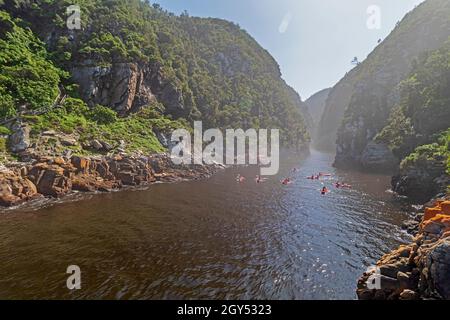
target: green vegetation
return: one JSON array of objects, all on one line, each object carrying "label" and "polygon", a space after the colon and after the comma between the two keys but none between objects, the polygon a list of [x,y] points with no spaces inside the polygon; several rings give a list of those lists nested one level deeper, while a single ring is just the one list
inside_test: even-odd
[{"label": "green vegetation", "polygon": [[9,135],[11,133],[9,129],[3,126],[0,126],[0,135]]},{"label": "green vegetation", "polygon": [[117,114],[115,111],[108,108],[100,105],[96,105],[89,113],[89,118],[94,121],[98,124],[104,124],[104,125],[113,123],[117,121]]},{"label": "green vegetation", "polygon": [[[443,47],[438,50],[428,53],[415,63],[413,70],[407,79],[400,84],[401,93],[400,102],[392,111],[388,123],[376,138],[377,141],[386,143],[397,157],[402,160],[400,166],[400,172],[407,174],[413,172],[418,172],[433,179],[450,174],[450,52],[450,39]],[[427,183],[423,187],[428,188]],[[425,194],[430,190],[424,190]]]},{"label": "green vegetation", "polygon": [[33,109],[45,106],[51,104],[58,94],[58,85],[60,81],[60,76],[64,74],[51,63],[47,58],[47,53],[42,42],[34,36],[31,30],[19,27],[13,19],[5,11],[0,11],[0,64],[1,68],[0,79],[0,118],[6,117],[15,114],[18,107],[22,106],[29,109]]},{"label": "green vegetation", "polygon": [[[350,159],[358,164],[367,145],[386,125],[394,105],[392,101],[398,97],[398,83],[407,77],[415,60],[428,51],[437,49],[442,46],[449,37],[450,23],[450,2],[446,0],[430,0],[423,2],[406,15],[397,25],[395,29],[380,43],[373,50],[361,64],[351,70],[336,85],[331,92],[319,126],[316,144],[319,148],[336,150],[335,142],[337,137],[338,143],[337,163],[346,162]],[[352,140],[355,132],[358,137],[364,137],[362,143],[357,144]]]},{"label": "green vegetation", "polygon": [[1,137],[0,138],[0,153],[3,153],[7,151],[6,145],[7,141],[5,138]]},{"label": "green vegetation", "polygon": [[[22,19],[22,25],[30,27],[41,39],[45,39],[53,63],[63,70],[70,71],[73,66],[89,60],[92,65],[102,66],[130,62],[141,65],[160,66],[165,83],[182,93],[183,111],[166,110],[165,115],[185,119],[190,123],[195,120],[202,120],[205,127],[231,128],[280,128],[282,143],[291,146],[301,146],[310,141],[300,108],[298,95],[282,80],[279,66],[266,50],[260,47],[256,41],[237,25],[223,20],[196,18],[184,14],[178,17],[161,9],[158,5],[150,5],[148,1],[132,0],[41,0],[31,2],[24,0],[5,0],[0,9],[5,9],[14,17]],[[67,7],[73,4],[80,5],[83,31],[69,32],[65,24]],[[69,82],[63,78],[63,84],[67,86]],[[49,91],[52,98],[57,91]],[[102,116],[107,116],[103,111]]]},{"label": "green vegetation", "polygon": [[443,133],[436,142],[431,144],[419,146],[409,155],[401,162],[401,169],[403,170],[414,167],[426,167],[431,165],[436,167],[443,167],[450,175],[450,129]]},{"label": "green vegetation", "polygon": [[399,158],[403,158],[410,153],[418,146],[432,143],[441,138],[441,133],[449,128],[450,124],[450,39],[442,48],[426,55],[416,62],[413,70],[409,77],[401,83],[401,97],[400,104],[393,109],[388,123],[376,138],[379,141],[387,143],[393,151]]},{"label": "green vegetation", "polygon": [[[113,146],[117,145],[120,140],[126,140],[126,151],[163,152],[164,148],[159,142],[153,130],[166,131],[172,128],[186,127],[187,123],[180,121],[173,121],[159,112],[163,107],[159,105],[146,107],[138,113],[119,119],[115,111],[107,107],[98,105],[91,109],[80,99],[68,97],[62,106],[41,115],[26,115],[22,118],[32,126],[31,136],[35,141],[43,131],[52,129],[65,134],[71,134],[79,138],[79,144],[87,143],[93,139],[99,139],[109,143]],[[27,109],[35,109],[51,105],[59,92],[58,86],[67,74],[55,66],[41,41],[27,28],[19,26],[24,24],[20,20],[11,18],[9,14],[4,11],[0,11],[0,65],[2,71],[0,75],[0,118],[13,116],[23,104]],[[7,150],[7,138],[0,137],[0,153],[5,154]],[[7,135],[11,133],[8,128],[0,126],[0,135]],[[71,149],[78,153],[89,153],[78,146]],[[48,140],[48,145],[54,145],[57,141],[53,138]],[[104,38],[106,46],[112,44]],[[59,52],[54,52],[53,56],[57,56]],[[59,44],[66,43],[60,39]]]},{"label": "green vegetation", "polygon": [[450,175],[450,129],[449,129],[441,135],[437,140],[437,142],[431,144],[419,146],[401,162],[400,167],[403,172],[420,172],[424,178],[424,176],[429,178],[432,183],[430,184],[424,183],[427,187],[423,191],[424,195],[428,193],[430,197],[435,195],[437,193],[446,191],[450,194],[450,184],[444,185],[441,187],[437,187],[434,182],[436,178],[442,177],[446,175]]},{"label": "green vegetation", "polygon": [[[36,139],[44,131],[50,128],[66,134],[71,134],[79,137],[79,143],[88,144],[91,140],[96,139],[110,143],[113,147],[117,147],[118,141],[123,140],[126,142],[126,151],[131,152],[139,151],[144,152],[163,152],[164,148],[159,142],[155,135],[154,131],[166,132],[172,129],[187,127],[187,123],[181,120],[177,121],[172,120],[156,112],[156,106],[146,108],[137,113],[125,118],[117,118],[113,110],[100,106],[98,106],[91,111],[81,99],[68,98],[61,108],[57,108],[45,114],[37,116],[26,116],[25,118],[32,126],[32,137]],[[81,152],[76,147],[74,151]],[[76,112],[73,110],[76,105]],[[115,116],[110,116],[112,112]]]}]

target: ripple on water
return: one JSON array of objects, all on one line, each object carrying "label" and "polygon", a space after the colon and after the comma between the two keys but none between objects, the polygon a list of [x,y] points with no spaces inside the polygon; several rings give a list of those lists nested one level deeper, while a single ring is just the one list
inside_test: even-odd
[{"label": "ripple on water", "polygon": [[[0,266],[0,298],[63,298],[162,299],[166,298],[283,299],[354,299],[357,276],[384,252],[409,238],[399,227],[404,216],[385,191],[388,187],[388,179],[384,177],[337,172],[331,167],[332,155],[314,152],[309,157],[301,159],[291,156],[283,159],[280,174],[259,185],[251,179],[259,172],[255,167],[229,169],[205,181],[153,185],[148,189],[107,194],[75,195],[71,201],[16,211],[0,216],[0,258],[2,262]],[[83,275],[83,289],[69,294],[65,288],[66,267],[71,264],[79,264]],[[304,178],[319,171],[334,173],[339,180],[354,185],[353,190],[337,190],[332,185],[333,180],[311,181]],[[282,186],[279,181],[290,174],[295,181],[289,186]],[[238,172],[248,178],[246,184],[236,184],[235,177]],[[332,191],[326,196],[320,196],[320,190],[326,184]],[[294,174],[289,170],[299,166],[299,171]]]}]

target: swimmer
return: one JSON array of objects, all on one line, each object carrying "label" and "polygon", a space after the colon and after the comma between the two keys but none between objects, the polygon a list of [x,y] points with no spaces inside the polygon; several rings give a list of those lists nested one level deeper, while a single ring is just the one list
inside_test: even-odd
[{"label": "swimmer", "polygon": [[261,177],[260,175],[257,175],[255,179],[256,183],[262,183],[266,181],[266,179]]}]

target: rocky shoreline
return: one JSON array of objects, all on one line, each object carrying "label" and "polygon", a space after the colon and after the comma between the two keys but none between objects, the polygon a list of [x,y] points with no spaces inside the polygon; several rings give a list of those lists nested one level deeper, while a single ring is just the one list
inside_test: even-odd
[{"label": "rocky shoreline", "polygon": [[450,197],[432,201],[426,207],[424,214],[417,214],[415,219],[421,222],[416,224],[412,221],[405,224],[405,229],[412,233],[418,230],[412,243],[401,246],[396,250],[382,257],[377,263],[376,267],[369,272],[364,273],[358,282],[357,291],[358,299],[363,300],[408,300],[431,299],[441,299],[450,300]]},{"label": "rocky shoreline", "polygon": [[108,192],[126,187],[134,187],[146,185],[157,182],[175,182],[187,180],[195,180],[208,178],[223,166],[217,165],[175,165],[167,154],[156,154],[151,156],[135,155],[120,155],[97,157],[91,157],[73,156],[69,158],[63,157],[41,157],[26,163],[11,163],[6,166],[0,167],[0,208],[17,206],[32,200],[44,197],[59,198],[75,191],[86,192]]}]

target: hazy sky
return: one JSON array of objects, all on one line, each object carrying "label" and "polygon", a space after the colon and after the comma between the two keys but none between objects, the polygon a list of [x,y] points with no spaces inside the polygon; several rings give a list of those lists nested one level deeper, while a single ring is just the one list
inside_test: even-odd
[{"label": "hazy sky", "polygon": [[[237,23],[246,30],[266,49],[273,55],[280,65],[285,80],[298,91],[304,100],[321,89],[332,86],[344,76],[346,72],[352,68],[351,61],[356,55],[360,60],[364,60],[377,44],[378,39],[386,37],[401,18],[423,0],[155,0],[164,8],[179,15],[185,9],[193,16],[223,18]],[[380,29],[368,29],[367,22],[370,16],[367,12],[368,8],[374,5],[380,7]]]}]

